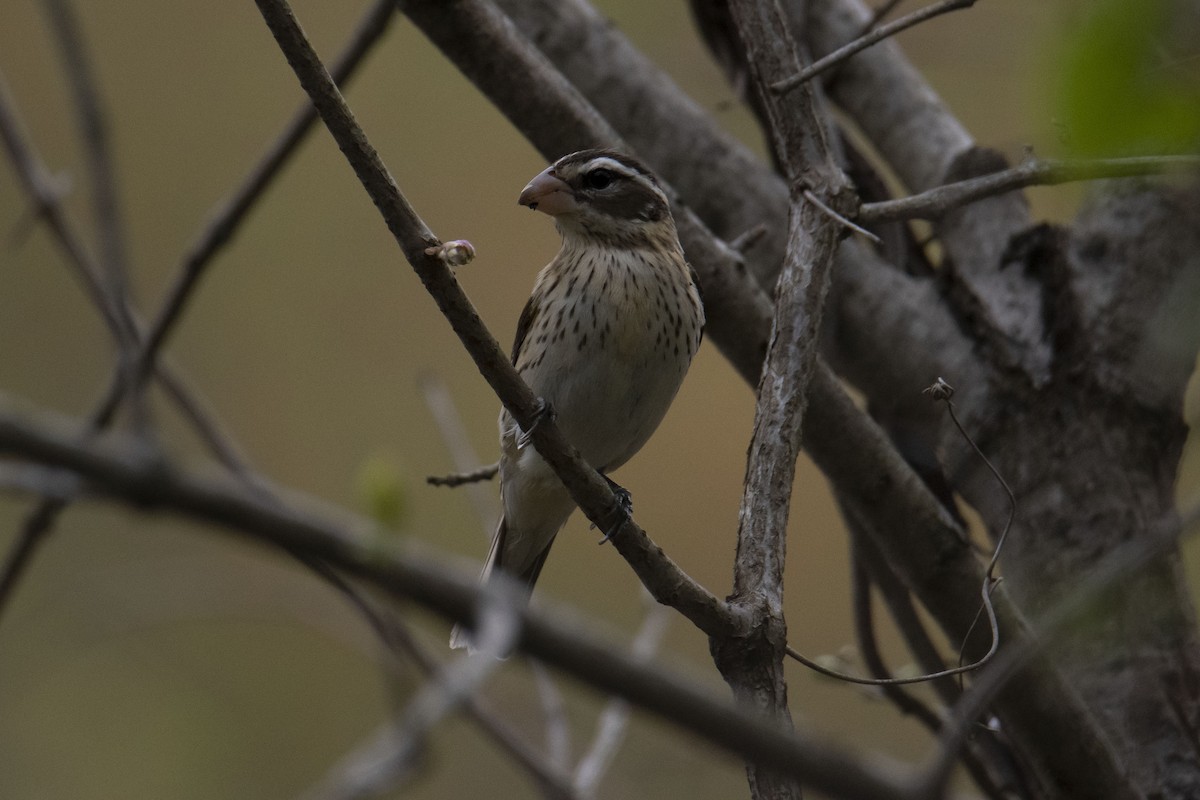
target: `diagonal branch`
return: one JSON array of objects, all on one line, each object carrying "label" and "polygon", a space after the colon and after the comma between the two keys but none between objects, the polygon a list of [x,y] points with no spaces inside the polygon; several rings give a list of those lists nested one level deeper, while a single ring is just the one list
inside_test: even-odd
[{"label": "diagonal branch", "polygon": [[117,186],[117,180],[106,117],[94,80],[85,40],[80,29],[80,22],[70,0],[45,0],[44,5],[63,58],[72,92],[86,154],[92,192],[92,203],[101,255],[100,261],[104,278],[114,303],[119,303],[128,293],[125,237]]},{"label": "diagonal branch", "polygon": [[539,410],[538,400],[519,376],[445,264],[435,253],[439,242],[402,194],[358,125],[337,88],[313,50],[284,0],[256,0],[262,15],[311,100],[409,261],[483,375],[519,425],[531,432],[534,445],[558,475],[583,513],[602,530],[614,530],[612,539],[659,602],[673,606],[709,634],[726,631],[740,624],[726,605],[678,568],[625,513],[606,481],[579,457],[556,426],[545,420],[534,426]]},{"label": "diagonal branch", "polygon": [[974,5],[977,0],[941,0],[882,26],[876,27],[854,40],[813,62],[791,77],[771,83],[770,89],[777,94],[786,94],[802,84],[825,72],[850,58],[859,52],[916,25],[940,15]]},{"label": "diagonal branch", "polygon": [[[93,490],[145,510],[162,509],[216,525],[236,535],[311,555],[402,599],[413,601],[439,614],[460,621],[473,615],[480,590],[473,576],[452,570],[377,532],[369,521],[328,510],[322,516],[302,509],[320,507],[316,500],[293,495],[268,500],[225,478],[203,478],[177,471],[140,448],[82,437],[77,424],[64,433],[62,423],[30,422],[0,408],[0,453],[74,471],[91,484]],[[581,679],[601,691],[619,696],[730,752],[776,768],[834,797],[891,800],[907,795],[909,776],[872,759],[855,756],[811,736],[784,732],[776,726],[663,669],[649,666],[615,646],[544,610],[525,608],[520,613],[522,650]]]},{"label": "diagonal branch", "polygon": [[[168,331],[178,318],[187,299],[206,265],[234,233],[314,123],[317,115],[310,104],[305,104],[249,177],[213,219],[186,256],[160,312],[147,333],[123,294],[115,295],[105,285],[101,267],[94,262],[65,213],[56,190],[42,162],[25,133],[4,81],[0,78],[0,134],[26,192],[33,201],[38,217],[45,219],[91,302],[99,311],[118,344],[130,340],[140,346],[129,367],[114,374],[105,395],[89,419],[97,430],[110,425],[128,388],[156,370],[163,387],[220,461],[230,470],[257,485],[262,478],[248,468],[238,450],[206,408],[199,396],[169,364],[161,363],[158,354]],[[0,570],[0,613],[58,515],[70,503],[67,497],[44,498],[28,515]],[[348,79],[375,42],[379,40],[393,16],[390,0],[379,0],[364,18],[334,69],[340,81]],[[78,35],[67,17],[63,36],[69,39]],[[84,115],[98,120],[98,109]],[[69,9],[60,2],[54,3],[69,14]],[[80,57],[73,52],[66,55],[74,60]],[[83,94],[93,95],[89,87]]]},{"label": "diagonal branch", "polygon": [[[142,334],[141,322],[129,305],[127,296],[113,294],[105,284],[101,269],[85,247],[61,204],[59,195],[49,178],[47,170],[26,134],[4,82],[0,78],[0,133],[23,188],[35,206],[37,215],[47,222],[56,243],[64,250],[68,266],[81,281],[87,296],[98,310],[117,344],[122,360],[112,378],[109,389],[122,383],[128,342],[136,343]],[[249,479],[251,475],[239,452],[197,394],[169,364],[160,364],[159,377],[167,393],[195,428],[204,442],[221,462],[232,471]],[[52,528],[57,516],[71,502],[68,496],[45,497],[26,517],[14,543],[0,568],[0,615],[45,536]],[[90,422],[94,429],[103,429],[112,422],[117,406],[104,401],[91,415]]]},{"label": "diagonal branch", "polygon": [[[297,110],[290,121],[235,192],[227,198],[185,253],[170,287],[134,358],[129,380],[113,383],[102,403],[104,408],[116,408],[130,389],[136,389],[153,370],[165,341],[180,318],[199,281],[214,257],[230,242],[250,212],[297,150],[318,119],[312,103],[304,103]],[[340,85],[349,80],[372,48],[383,36],[394,17],[394,3],[387,0],[377,0],[361,21],[331,71],[332,79]]]}]

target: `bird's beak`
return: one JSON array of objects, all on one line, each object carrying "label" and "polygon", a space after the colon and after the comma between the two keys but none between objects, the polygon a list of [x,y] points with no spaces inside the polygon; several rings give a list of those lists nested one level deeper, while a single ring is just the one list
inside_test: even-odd
[{"label": "bird's beak", "polygon": [[522,190],[518,203],[552,216],[556,216],[573,211],[578,207],[570,186],[555,175],[552,166],[539,174]]}]

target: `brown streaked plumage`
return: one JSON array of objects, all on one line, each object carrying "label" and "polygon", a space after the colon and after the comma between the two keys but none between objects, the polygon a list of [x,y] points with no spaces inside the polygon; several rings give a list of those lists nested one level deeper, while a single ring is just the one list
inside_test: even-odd
[{"label": "brown streaked plumage", "polygon": [[[667,198],[653,175],[635,159],[612,150],[587,150],[567,155],[534,178],[523,190],[519,203],[553,216],[563,239],[559,253],[538,275],[530,298],[519,319],[512,355],[514,365],[535,393],[552,408],[558,426],[586,460],[604,475],[622,465],[644,445],[667,411],[699,346],[705,318],[693,272],[684,259]],[[500,480],[504,514],[494,538],[482,579],[501,569],[533,588],[555,537],[575,507],[564,487],[505,410],[500,414]],[[469,644],[463,629],[456,628],[450,640],[454,648]]]}]

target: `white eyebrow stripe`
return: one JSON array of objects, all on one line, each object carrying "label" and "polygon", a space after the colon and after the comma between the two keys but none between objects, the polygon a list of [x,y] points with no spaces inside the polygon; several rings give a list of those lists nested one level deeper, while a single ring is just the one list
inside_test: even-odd
[{"label": "white eyebrow stripe", "polygon": [[585,164],[584,169],[585,172],[600,168],[611,170],[629,178],[642,178],[641,173],[628,167],[620,162],[606,156],[595,158]]}]

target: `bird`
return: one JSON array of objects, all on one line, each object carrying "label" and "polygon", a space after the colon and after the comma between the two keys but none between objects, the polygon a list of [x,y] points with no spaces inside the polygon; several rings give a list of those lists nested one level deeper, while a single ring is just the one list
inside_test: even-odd
[{"label": "bird", "polygon": [[[511,357],[514,367],[539,399],[539,421],[549,415],[587,463],[604,475],[627,510],[631,507],[628,493],[607,476],[640,450],[664,418],[702,341],[705,318],[698,281],[684,255],[667,195],[653,173],[637,159],[612,149],[588,149],[563,156],[531,180],[519,195],[519,204],[553,217],[562,241],[558,253],[540,272],[519,319]],[[576,506],[569,493],[507,410],[499,416],[501,517],[480,580],[485,583],[500,571],[519,581],[530,595],[554,540]],[[461,624],[451,633],[451,648],[471,647],[470,633]]]}]

